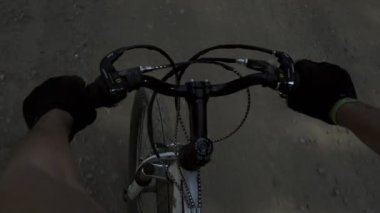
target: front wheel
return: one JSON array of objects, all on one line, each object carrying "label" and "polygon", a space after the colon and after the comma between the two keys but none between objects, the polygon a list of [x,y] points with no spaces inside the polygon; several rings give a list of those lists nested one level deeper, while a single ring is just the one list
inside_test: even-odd
[{"label": "front wheel", "polygon": [[[132,111],[130,127],[129,152],[128,173],[129,175],[127,184],[131,184],[134,179],[137,166],[147,157],[155,154],[151,145],[151,140],[148,133],[147,116],[149,102],[152,95],[152,92],[145,89],[141,89],[136,92]],[[154,180],[154,182],[134,200],[127,199],[127,205],[128,213],[144,213],[148,212],[153,213],[170,213],[172,197],[171,198],[172,186],[170,182],[158,180]],[[164,98],[157,96],[153,104],[152,111],[152,131],[153,141],[160,144],[159,146],[160,152],[165,150],[169,145],[169,132],[174,126],[169,113],[170,108],[175,108],[169,106],[168,101],[164,102]]]}]

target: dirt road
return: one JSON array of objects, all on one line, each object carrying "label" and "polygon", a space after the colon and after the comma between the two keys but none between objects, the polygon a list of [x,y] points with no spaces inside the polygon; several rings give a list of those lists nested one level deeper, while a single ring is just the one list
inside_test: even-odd
[{"label": "dirt road", "polygon": [[[17,140],[27,131],[21,115],[21,102],[35,85],[50,77],[67,74],[81,75],[89,81],[97,77],[99,60],[109,51],[120,46],[145,43],[156,44],[167,50],[178,60],[185,59],[197,50],[220,43],[247,43],[286,51],[296,58],[307,58],[334,62],[348,69],[355,83],[360,99],[370,104],[380,106],[380,66],[379,57],[380,39],[380,2],[373,0],[354,1],[252,0],[205,0],[201,1],[171,0],[78,0],[62,1],[0,0],[0,135],[0,175],[3,171]],[[204,212],[262,212],[266,213],[285,212],[322,212],[369,213],[380,212],[380,158],[345,129],[334,127],[290,111],[276,93],[260,88],[253,88],[253,110],[246,124],[236,136],[216,146],[212,163],[204,169]],[[121,199],[122,188],[125,184],[127,153],[126,148],[129,132],[129,120],[133,94],[118,107],[108,110],[100,110],[96,123],[78,135],[73,146],[83,173],[83,180],[92,196],[109,212],[124,212],[125,206]],[[241,115],[245,103],[241,95],[211,103],[213,109],[210,115],[210,134],[222,133],[231,128]],[[200,66],[205,77],[219,81],[228,78],[213,71],[206,73],[205,68]],[[154,59],[142,54],[127,61],[136,63]]]}]

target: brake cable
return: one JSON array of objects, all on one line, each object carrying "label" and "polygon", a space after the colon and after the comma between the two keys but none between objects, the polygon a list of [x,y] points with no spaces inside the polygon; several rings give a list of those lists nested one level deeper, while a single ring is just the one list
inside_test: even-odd
[{"label": "brake cable", "polygon": [[[215,58],[211,60],[211,58],[198,59],[200,56],[217,49],[242,49],[253,50],[263,52],[270,54],[274,54],[276,52],[271,50],[259,47],[252,46],[248,45],[232,44],[225,45],[220,45],[208,48],[199,52],[191,58],[189,63],[180,66],[176,66],[174,62],[169,55],[163,50],[155,46],[151,45],[137,45],[118,49],[121,51],[128,51],[134,49],[147,49],[152,50],[158,52],[168,60],[172,69],[172,70],[165,75],[161,80],[166,81],[174,75],[175,79],[176,85],[179,85],[182,77],[185,71],[191,64],[196,63],[206,63],[213,64],[221,66],[227,70],[234,72],[240,77],[241,76],[235,69],[224,64],[221,62],[229,63],[233,63],[233,59],[219,58]],[[150,99],[148,106],[147,124],[148,134],[150,140],[150,144],[156,156],[160,158],[158,151],[155,145],[153,133],[152,111],[153,107],[154,101],[158,93],[154,91]],[[238,131],[245,121],[247,112],[249,113],[250,103],[250,93],[246,93],[248,94],[249,103],[247,106],[247,110],[244,117],[242,121],[236,129],[230,134],[223,138],[225,139],[231,136]],[[175,96],[175,103],[176,109],[178,114],[180,114],[180,105],[179,98]],[[184,128],[182,121],[182,128]],[[249,89],[246,90],[249,91]]]},{"label": "brake cable", "polygon": [[[147,120],[148,118],[147,125],[148,135],[151,147],[152,147],[154,153],[159,160],[160,158],[159,153],[156,147],[154,142],[152,122],[152,109],[154,101],[155,96],[156,98],[157,92],[154,92],[150,101],[148,105],[148,115]],[[174,63],[173,59],[169,56],[170,55],[160,48],[152,45],[132,45],[134,46],[123,47],[117,50],[118,51],[123,53],[131,50],[138,49],[146,49],[154,51],[159,53],[166,58],[170,65],[174,67]],[[179,77],[178,73],[174,73],[176,81],[176,84],[179,85]]]},{"label": "brake cable", "polygon": [[[201,63],[212,64],[220,66],[226,70],[232,72],[240,78],[242,75],[234,68],[219,61],[223,61],[231,63],[235,62],[236,64],[238,59],[222,58],[202,58],[196,60],[178,63],[175,64],[175,69],[179,70],[178,69],[184,66],[187,66],[196,63]],[[250,111],[251,101],[251,96],[249,88],[247,88],[247,106],[243,118],[240,122],[237,127],[233,129],[233,131],[222,137],[215,139],[211,139],[214,143],[219,142],[228,138],[235,134],[244,124],[248,116]],[[176,123],[175,128],[175,135],[174,139],[176,142],[178,134],[178,125],[180,125],[185,137],[187,141],[190,141],[190,137],[186,130],[182,117],[180,113],[180,107],[176,107],[177,115]],[[151,72],[156,70],[170,68],[171,65],[161,65],[152,67],[150,66],[140,68],[144,73]],[[154,128],[151,122],[150,124],[150,128]],[[134,69],[136,68],[131,68]]]},{"label": "brake cable", "polygon": [[[221,49],[242,49],[255,51],[262,52],[272,55],[276,54],[276,51],[268,49],[250,45],[238,44],[227,44],[223,45],[219,45],[208,48],[203,50],[199,52],[189,59],[189,61],[193,61],[197,59],[201,56],[205,54],[214,50]],[[178,70],[177,69],[173,69],[164,76],[163,81],[165,78],[165,81],[174,75],[176,76],[176,81],[179,83],[181,80],[185,71],[192,64],[189,64]],[[175,96],[175,104],[177,113],[180,114],[180,105],[179,98]],[[236,132],[235,130],[233,134]],[[180,120],[182,121],[181,117]],[[178,74],[176,73],[179,72]]]},{"label": "brake cable", "polygon": [[[272,55],[273,55],[277,52],[276,51],[260,47],[250,45],[238,44],[226,44],[222,45],[219,45],[211,47],[205,49],[200,51],[190,58],[190,60],[194,60],[199,58],[201,56],[212,51],[220,49],[241,49],[255,51],[266,53]],[[180,72],[178,77],[180,82],[185,71],[188,67],[184,67]],[[173,75],[175,74],[174,72]]]},{"label": "brake cable", "polygon": [[[276,54],[276,51],[268,49],[250,45],[238,44],[227,44],[223,45],[219,45],[215,46],[202,50],[189,59],[189,61],[192,61],[197,59],[201,56],[214,50],[221,49],[242,49],[256,51],[266,53],[272,55]],[[230,133],[225,136],[220,138],[213,142],[219,142],[228,138],[235,134],[242,126],[245,122],[248,116],[251,103],[251,97],[249,92],[247,100],[248,98],[247,110],[244,116],[244,117],[240,123],[237,128]],[[174,71],[168,73],[167,76],[171,76],[178,72],[179,72],[179,80],[180,82],[186,69],[191,65],[189,64],[178,71],[176,70],[172,70]],[[223,62],[229,63],[233,63],[231,59],[221,58],[213,58],[216,60],[225,61]],[[249,91],[249,88],[246,89]],[[211,58],[207,58],[205,59],[209,59]],[[234,70],[233,67],[232,70]],[[235,63],[237,62],[236,60]],[[179,110],[181,109],[176,109]]]}]

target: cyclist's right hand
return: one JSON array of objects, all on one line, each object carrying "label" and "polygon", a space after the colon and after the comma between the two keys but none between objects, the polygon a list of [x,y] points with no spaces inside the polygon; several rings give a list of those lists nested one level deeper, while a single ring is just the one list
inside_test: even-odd
[{"label": "cyclist's right hand", "polygon": [[90,84],[86,86],[86,93],[89,103],[90,101],[91,106],[95,108],[104,107],[113,107],[127,96],[126,91],[125,93],[121,93],[117,95],[112,95],[109,91],[109,89],[107,85],[102,76],[99,76],[95,81]]},{"label": "cyclist's right hand", "polygon": [[291,109],[322,120],[333,125],[335,119],[330,114],[335,104],[346,98],[356,99],[357,97],[355,89],[350,76],[347,71],[336,65],[324,62],[322,64],[307,60],[300,60],[295,63],[296,80],[294,89],[288,96],[288,105]]}]

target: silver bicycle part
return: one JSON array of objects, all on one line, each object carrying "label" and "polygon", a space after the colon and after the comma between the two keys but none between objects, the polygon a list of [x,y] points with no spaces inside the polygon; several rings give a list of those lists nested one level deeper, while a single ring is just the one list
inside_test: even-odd
[{"label": "silver bicycle part", "polygon": [[[150,179],[155,178],[165,180],[167,180],[167,165],[161,164],[162,160],[165,160],[172,161],[176,160],[177,155],[173,152],[167,152],[163,153],[159,153],[160,159],[161,160],[158,159],[156,155],[151,156],[142,161],[138,167],[137,168],[136,172],[138,171],[142,171],[142,174],[138,174],[138,175],[143,176],[144,179]],[[135,179],[129,186],[127,192],[129,199],[133,200],[143,191],[146,186],[142,186],[137,183]],[[152,165],[154,168],[154,172],[151,172],[147,173],[142,169],[144,165]]]},{"label": "silver bicycle part", "polygon": [[[145,165],[150,164],[156,169],[152,174],[147,174],[143,172],[143,169],[138,171],[142,171],[142,174],[137,175],[142,175],[146,178],[157,179],[165,180],[174,185],[176,187],[169,187],[173,190],[171,194],[172,196],[172,202],[170,208],[172,213],[202,213],[201,190],[201,185],[200,175],[199,171],[188,171],[183,169],[178,165],[177,160],[177,155],[173,152],[168,152],[164,153],[159,153],[160,159],[158,159],[156,155],[151,156],[145,159],[137,168],[144,168]],[[129,185],[127,193],[130,199],[134,199],[138,197],[140,193],[144,193],[145,186],[140,186],[135,180]],[[162,162],[170,162],[169,165]]]},{"label": "silver bicycle part", "polygon": [[[148,137],[146,125],[147,119],[147,108],[151,91],[143,89],[141,89],[136,93],[135,100],[132,112],[131,125],[130,155],[131,159],[129,167],[130,175],[128,181],[128,187],[126,187],[125,196],[127,204],[127,208],[129,212],[147,213],[151,212],[160,213],[200,213],[202,205],[201,198],[201,181],[199,172],[189,173],[178,167],[177,159],[177,155],[180,148],[189,142],[185,135],[177,135],[184,127],[184,123],[178,120],[178,114],[174,118],[170,116],[171,105],[166,104],[170,102],[156,100],[153,106],[153,136],[155,140],[155,146],[158,152],[158,158],[149,145],[150,136]],[[171,121],[175,121],[175,128],[170,128]],[[174,136],[173,140],[170,136]]]},{"label": "silver bicycle part", "polygon": [[173,184],[177,187],[173,187],[173,198],[177,198],[182,197],[182,199],[175,199],[172,207],[172,213],[201,213],[202,211],[201,201],[200,186],[200,178],[199,171],[188,171],[183,169],[179,166],[177,162],[174,162],[169,168],[170,178],[172,178]]}]

